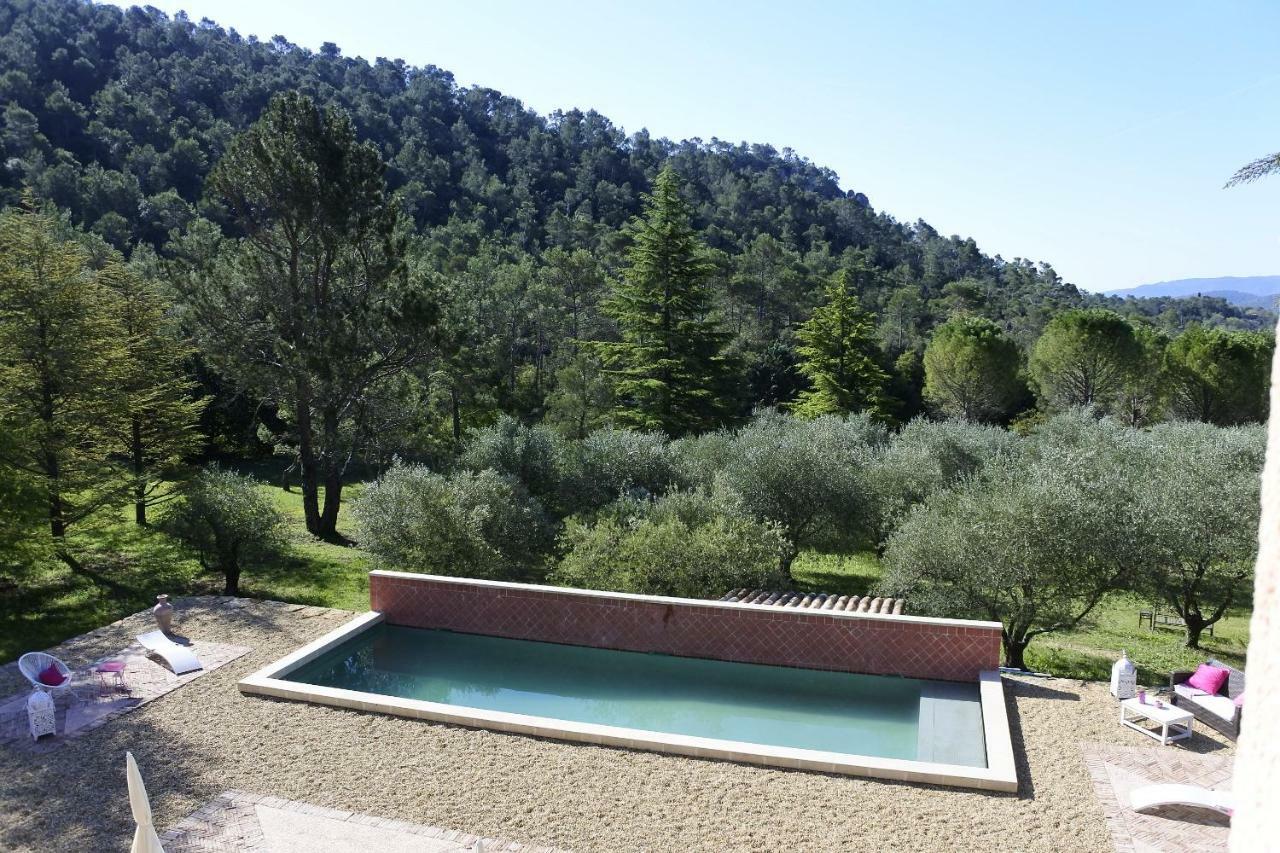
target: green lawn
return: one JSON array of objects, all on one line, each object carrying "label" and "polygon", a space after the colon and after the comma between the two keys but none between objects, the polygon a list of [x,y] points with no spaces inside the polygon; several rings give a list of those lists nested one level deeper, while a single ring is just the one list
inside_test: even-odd
[{"label": "green lawn", "polygon": [[[0,661],[10,660],[27,650],[44,648],[153,604],[156,593],[203,594],[222,592],[222,578],[207,574],[159,531],[135,527],[129,511],[70,536],[72,548],[95,577],[75,574],[58,562],[45,563],[13,585],[0,585]],[[1248,634],[1249,607],[1237,607],[1215,629],[1215,637],[1203,636],[1201,652],[1184,649],[1181,631],[1172,628],[1138,629],[1137,614],[1143,605],[1130,595],[1115,595],[1097,608],[1087,623],[1072,631],[1037,638],[1027,651],[1028,664],[1038,670],[1082,679],[1105,679],[1121,649],[1125,649],[1138,666],[1143,684],[1163,684],[1172,668],[1191,668],[1210,654],[1234,665],[1242,665]],[[300,493],[265,484],[261,487],[291,520],[292,556],[279,564],[246,572],[240,584],[246,596],[359,610],[367,609],[369,556],[358,549],[315,539],[305,531]],[[792,570],[799,590],[849,594],[867,594],[880,576],[880,563],[872,551],[840,555],[808,551],[798,556]],[[363,484],[356,482],[344,487],[344,505],[359,494]],[[350,528],[350,517],[345,511],[340,517],[340,533]]]}]

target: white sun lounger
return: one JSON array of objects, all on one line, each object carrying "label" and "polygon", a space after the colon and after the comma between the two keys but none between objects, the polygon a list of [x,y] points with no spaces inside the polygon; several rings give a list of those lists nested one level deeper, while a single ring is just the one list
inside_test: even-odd
[{"label": "white sun lounger", "polygon": [[1231,815],[1234,808],[1234,797],[1232,792],[1182,784],[1154,784],[1137,788],[1130,792],[1130,806],[1135,811],[1142,811],[1160,806],[1175,805],[1183,805],[1203,808]]},{"label": "white sun lounger", "polygon": [[136,637],[139,644],[149,651],[161,657],[168,663],[175,674],[179,675],[204,668],[197,657],[185,647],[174,642],[164,635],[162,631],[157,630]]}]

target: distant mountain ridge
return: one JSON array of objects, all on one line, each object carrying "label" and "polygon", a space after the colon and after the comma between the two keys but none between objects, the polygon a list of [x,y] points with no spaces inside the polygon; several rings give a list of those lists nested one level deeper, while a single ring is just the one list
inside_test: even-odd
[{"label": "distant mountain ridge", "polygon": [[1200,295],[1221,298],[1237,306],[1275,309],[1280,291],[1280,275],[1264,276],[1192,278],[1151,283],[1131,288],[1107,291],[1106,295],[1124,297],[1189,297]]}]

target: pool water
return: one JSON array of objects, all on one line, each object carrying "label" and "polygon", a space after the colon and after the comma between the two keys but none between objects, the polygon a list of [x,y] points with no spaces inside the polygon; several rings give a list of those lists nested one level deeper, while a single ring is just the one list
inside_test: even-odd
[{"label": "pool water", "polygon": [[863,675],[629,652],[378,624],[284,676],[289,681],[479,709],[706,738],[869,756],[986,766],[977,685],[942,683],[895,677]]}]

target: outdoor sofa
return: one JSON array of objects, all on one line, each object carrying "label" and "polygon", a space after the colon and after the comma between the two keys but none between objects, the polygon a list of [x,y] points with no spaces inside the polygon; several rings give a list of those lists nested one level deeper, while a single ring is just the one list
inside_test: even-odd
[{"label": "outdoor sofa", "polygon": [[1185,683],[1193,676],[1193,671],[1176,671],[1170,675],[1170,686],[1172,693],[1172,703],[1178,707],[1190,712],[1200,721],[1223,734],[1233,741],[1238,738],[1243,709],[1236,701],[1245,690],[1245,673],[1213,659],[1206,661],[1211,666],[1227,670],[1230,675],[1216,694],[1210,695]]}]

